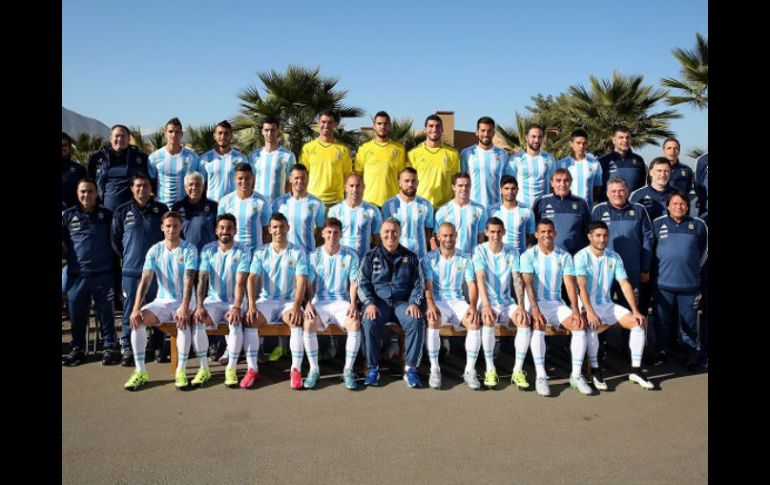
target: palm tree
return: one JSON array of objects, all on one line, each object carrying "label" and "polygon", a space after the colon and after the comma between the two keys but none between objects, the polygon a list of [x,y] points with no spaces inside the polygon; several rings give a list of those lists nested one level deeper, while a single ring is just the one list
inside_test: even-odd
[{"label": "palm tree", "polygon": [[108,141],[100,135],[91,135],[87,133],[80,133],[73,142],[72,151],[72,158],[79,161],[83,164],[87,164],[89,159],[90,155],[108,145]]},{"label": "palm tree", "polygon": [[151,153],[149,143],[145,142],[144,137],[142,133],[141,128],[137,126],[129,126],[130,136],[130,142],[136,146],[142,151],[147,154]]},{"label": "palm tree", "polygon": [[[502,138],[506,144],[509,152],[516,153],[526,148],[526,128],[530,123],[534,122],[534,116],[526,116],[516,111],[515,114],[516,127],[496,125],[496,131]],[[545,140],[541,148],[547,151],[545,147]]]},{"label": "palm tree", "polygon": [[695,49],[689,50],[678,48],[673,49],[672,53],[681,64],[680,75],[681,79],[665,78],[661,80],[661,84],[666,87],[682,91],[682,96],[669,96],[666,101],[671,106],[679,104],[690,104],[701,110],[708,109],[708,39],[703,37],[700,33],[696,33],[696,44]]},{"label": "palm tree", "polygon": [[[335,90],[339,78],[321,76],[319,65],[312,69],[290,64],[285,73],[280,73],[274,70],[257,74],[264,88],[264,95],[260,94],[260,89],[252,84],[237,95],[242,102],[240,114],[233,122],[234,131],[238,134],[238,144],[243,150],[250,151],[263,143],[260,122],[263,117],[271,116],[279,120],[283,134],[283,143],[298,156],[303,144],[317,136],[314,130],[316,118],[324,110],[335,110],[341,118],[359,117],[365,114],[361,108],[343,105],[342,101],[348,92],[344,90]],[[339,139],[346,140],[345,131],[341,131]]]},{"label": "palm tree", "polygon": [[216,143],[213,136],[215,129],[215,125],[211,124],[197,127],[190,126],[187,130],[187,134],[188,144],[197,154],[201,155],[216,147]]},{"label": "palm tree", "polygon": [[164,133],[166,127],[161,127],[154,132],[150,135],[147,144],[148,149],[149,147],[149,152],[151,153],[161,148],[166,145],[166,141]]}]

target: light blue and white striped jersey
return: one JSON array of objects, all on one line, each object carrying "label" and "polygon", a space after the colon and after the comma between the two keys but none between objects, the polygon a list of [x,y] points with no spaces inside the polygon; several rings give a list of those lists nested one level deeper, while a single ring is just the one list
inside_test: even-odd
[{"label": "light blue and white striped jersey", "polygon": [[537,244],[527,250],[521,257],[521,272],[534,274],[534,291],[538,302],[543,301],[562,301],[561,294],[561,289],[564,275],[575,276],[573,260],[570,254],[557,246],[548,256],[542,252]]},{"label": "light blue and white striped jersey", "polygon": [[628,278],[622,259],[619,254],[609,249],[605,249],[604,255],[600,257],[596,257],[592,252],[590,246],[579,250],[575,255],[574,260],[575,272],[576,276],[585,276],[587,279],[587,286],[591,303],[604,304],[612,303],[610,293],[614,278],[618,281]]},{"label": "light blue and white striped jersey", "polygon": [[467,283],[475,281],[475,273],[473,263],[469,254],[456,249],[454,255],[447,259],[440,254],[440,248],[428,253],[421,261],[424,278],[432,282],[434,300],[439,301],[459,300],[465,301],[462,290],[464,280]]},{"label": "light blue and white striped jersey", "polygon": [[172,250],[167,249],[165,241],[159,241],[150,248],[145,259],[143,270],[153,270],[158,282],[157,299],[182,300],[184,295],[184,274],[186,270],[198,271],[199,261],[198,252],[194,245],[182,239],[179,245]]},{"label": "light blue and white striped jersey", "polygon": [[254,189],[261,194],[272,203],[276,199],[284,193],[284,188],[292,166],[296,164],[295,154],[283,146],[279,146],[279,148],[271,152],[267,152],[264,147],[256,149],[250,156],[250,162],[255,173],[255,185]]},{"label": "light blue and white striped jersey", "polygon": [[600,164],[596,158],[588,152],[583,160],[577,161],[570,156],[568,156],[558,161],[557,168],[566,168],[570,173],[572,177],[572,182],[570,188],[571,193],[583,198],[588,202],[589,208],[593,207],[593,187],[602,187],[602,169]]},{"label": "light blue and white striped jersey", "polygon": [[314,229],[323,227],[325,219],[325,206],[321,200],[309,193],[302,199],[294,198],[291,193],[280,195],[273,203],[272,213],[280,212],[285,215],[290,226],[287,237],[288,241],[308,253],[312,252],[316,247]]},{"label": "light blue and white striped jersey", "polygon": [[280,253],[276,251],[271,243],[263,246],[254,252],[249,271],[257,275],[262,285],[260,297],[275,300],[293,300],[295,296],[296,276],[309,276],[307,254],[300,247],[290,243]]},{"label": "light blue and white striped jersey", "polygon": [[354,208],[347,205],[346,201],[342,201],[331,208],[326,216],[330,217],[334,217],[338,219],[342,222],[343,229],[340,243],[344,246],[351,248],[355,251],[360,259],[370,249],[372,236],[379,233],[380,228],[382,221],[382,216],[379,209],[374,205],[365,201],[360,205]]},{"label": "light blue and white striped jersey", "polygon": [[473,250],[478,243],[478,236],[484,233],[485,227],[487,220],[487,212],[481,204],[472,201],[464,206],[458,206],[454,198],[438,209],[435,218],[434,228],[436,233],[442,223],[449,222],[453,224],[457,232],[457,238],[456,247],[460,250],[470,255],[473,254]]},{"label": "light blue and white striped jersey", "polygon": [[234,302],[236,282],[237,272],[248,273],[251,261],[251,252],[248,246],[235,242],[232,248],[226,251],[219,250],[218,241],[213,241],[203,246],[201,251],[199,272],[209,272],[209,288],[207,300],[213,302]]},{"label": "light blue and white striped jersey", "polygon": [[234,149],[223,155],[218,154],[216,149],[212,149],[201,156],[201,171],[207,184],[206,198],[218,202],[222,197],[236,190],[234,178],[236,165],[240,163],[248,163],[248,158],[242,153]]},{"label": "light blue and white striped jersey", "polygon": [[531,208],[535,199],[540,196],[550,192],[550,179],[552,171],[555,169],[555,162],[554,158],[551,154],[541,150],[537,156],[529,156],[524,149],[510,158],[504,169],[504,174],[514,176],[517,180],[520,189],[517,195],[517,201]]},{"label": "light blue and white striped jersey", "polygon": [[500,202],[500,180],[504,169],[509,159],[509,155],[504,149],[494,146],[489,150],[484,150],[476,144],[461,150],[461,172],[469,173],[471,180],[471,190],[470,199],[486,207]]},{"label": "light blue and white striped jersey", "polygon": [[199,155],[184,146],[177,155],[171,155],[165,146],[150,154],[148,163],[149,177],[157,179],[158,194],[156,199],[170,207],[175,203],[183,199],[186,195],[184,187],[184,177],[191,172],[202,172]]},{"label": "light blue and white striped jersey", "polygon": [[489,218],[496,217],[502,220],[506,231],[503,240],[503,244],[509,248],[518,250],[519,254],[523,254],[526,249],[528,235],[534,234],[536,228],[534,215],[531,209],[519,203],[514,209],[508,209],[500,205],[492,206],[489,210]]},{"label": "light blue and white striped jersey", "polygon": [[252,251],[258,248],[262,245],[262,238],[263,228],[268,226],[270,218],[272,214],[268,201],[261,195],[256,192],[252,192],[251,196],[241,199],[236,192],[231,192],[223,197],[220,201],[218,207],[218,215],[229,213],[235,216],[237,223],[237,231],[234,238],[236,242],[239,242],[247,246]]},{"label": "light blue and white striped jersey", "polygon": [[503,246],[502,250],[495,254],[489,247],[489,242],[485,242],[476,247],[473,254],[473,265],[476,272],[483,270],[485,273],[485,285],[490,303],[500,304],[500,305],[513,303],[511,294],[512,282],[512,273],[520,271],[519,253],[514,249],[510,249]]},{"label": "light blue and white striped jersey", "polygon": [[350,301],[349,284],[358,280],[359,258],[355,251],[349,247],[341,246],[339,251],[333,256],[328,254],[322,245],[312,252],[309,257],[309,274],[308,279],[315,282],[314,289],[315,298],[322,301],[337,300]]},{"label": "light blue and white striped jersey", "polygon": [[404,201],[398,194],[383,203],[382,211],[383,221],[391,216],[399,220],[401,228],[400,244],[412,251],[421,259],[427,252],[427,247],[425,235],[425,229],[433,229],[434,215],[433,206],[427,199],[417,196],[410,202]]}]

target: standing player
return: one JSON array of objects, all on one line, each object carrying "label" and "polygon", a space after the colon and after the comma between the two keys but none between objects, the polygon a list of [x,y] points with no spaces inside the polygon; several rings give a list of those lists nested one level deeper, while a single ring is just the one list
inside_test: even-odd
[{"label": "standing player", "polygon": [[322,201],[326,207],[330,207],[342,200],[344,196],[344,182],[347,176],[352,170],[352,162],[348,147],[335,140],[335,134],[339,121],[339,115],[332,111],[325,111],[319,115],[319,137],[303,146],[301,151],[299,163],[305,166],[314,175],[307,188],[308,192]]},{"label": "standing player", "polygon": [[557,163],[557,168],[565,168],[569,170],[573,180],[572,188],[574,194],[585,199],[588,204],[589,208],[593,207],[593,201],[599,198],[602,182],[602,171],[601,166],[596,158],[591,154],[586,151],[588,136],[587,132],[581,129],[572,131],[570,145],[573,154],[564,158]]},{"label": "standing player", "polygon": [[170,206],[184,198],[184,183],[185,177],[188,173],[201,171],[200,158],[191,150],[182,146],[182,138],[183,134],[181,121],[175,117],[167,122],[164,133],[167,141],[167,145],[152,153],[149,157],[149,176],[157,179],[157,197],[160,202]]},{"label": "standing player", "polygon": [[495,123],[492,118],[485,116],[478,119],[477,124],[476,135],[478,140],[477,144],[463,149],[460,154],[461,164],[460,171],[470,174],[471,184],[471,190],[470,199],[475,202],[487,208],[499,203],[500,198],[499,187],[504,168],[508,162],[509,156],[506,151],[493,145],[493,139],[495,131]]},{"label": "standing player", "polygon": [[354,250],[360,259],[373,245],[379,244],[379,232],[382,221],[382,216],[379,209],[373,204],[363,200],[361,195],[365,193],[364,179],[358,172],[352,172],[347,178],[345,187],[346,199],[341,203],[336,205],[329,210],[328,216],[338,219],[342,224],[342,235],[341,244]]},{"label": "standing player", "polygon": [[466,172],[458,172],[452,176],[452,190],[454,194],[454,198],[441,207],[436,214],[434,227],[438,227],[445,222],[451,222],[457,230],[458,248],[463,252],[469,255],[473,255],[473,250],[477,244],[483,241],[487,215],[485,208],[480,204],[471,200],[470,195],[472,190],[471,183],[471,177]]},{"label": "standing player", "polygon": [[248,248],[253,251],[262,246],[263,237],[267,237],[267,227],[271,213],[269,203],[265,197],[254,191],[254,178],[251,166],[247,163],[240,163],[235,168],[235,180],[236,190],[224,196],[220,201],[218,208],[218,215],[229,213],[236,217],[238,231],[234,240],[243,244]]},{"label": "standing player", "polygon": [[231,124],[225,119],[216,125],[213,135],[216,147],[202,155],[200,164],[202,172],[206,180],[206,197],[212,201],[219,202],[221,198],[235,190],[234,177],[235,168],[238,164],[247,162],[247,156],[230,146],[233,136]]},{"label": "standing player", "polygon": [[516,249],[521,255],[526,250],[528,236],[534,234],[535,228],[535,219],[531,209],[520,204],[516,199],[519,189],[517,179],[510,175],[504,175],[501,179],[500,187],[501,199],[501,203],[493,206],[489,208],[489,217],[496,217],[502,220],[505,225],[505,236],[503,242],[506,247],[512,249]]},{"label": "standing player", "polygon": [[386,201],[382,209],[382,218],[394,217],[400,222],[399,230],[401,234],[399,243],[416,254],[421,259],[427,252],[427,242],[431,239],[434,220],[433,208],[430,201],[417,195],[419,182],[417,172],[413,167],[407,167],[399,173],[399,194]]},{"label": "standing player", "polygon": [[313,251],[316,247],[316,236],[323,224],[325,217],[325,207],[322,201],[307,191],[309,174],[308,169],[302,164],[297,164],[292,167],[290,174],[291,192],[278,197],[273,203],[272,212],[284,214],[288,221],[289,228],[288,241],[297,246],[307,253]]},{"label": "standing player", "polygon": [[406,165],[415,169],[422,182],[418,188],[417,195],[427,200],[431,203],[434,210],[446,203],[452,196],[450,185],[452,175],[460,171],[460,161],[459,154],[455,148],[442,143],[441,138],[443,131],[443,123],[440,117],[434,114],[427,117],[425,121],[425,130],[426,140],[413,149],[409,151]]},{"label": "standing player", "polygon": [[504,169],[504,174],[516,177],[520,187],[517,197],[518,201],[527,207],[531,207],[536,198],[549,192],[549,183],[552,171],[555,167],[555,161],[553,156],[541,149],[545,132],[543,126],[536,124],[530,124],[526,129],[526,139],[527,149],[519,152],[511,157]]},{"label": "standing player", "polygon": [[358,172],[363,174],[363,182],[364,187],[363,200],[379,207],[383,205],[385,201],[398,193],[398,175],[405,166],[405,149],[403,145],[389,138],[392,127],[390,116],[384,111],[380,111],[375,114],[373,126],[374,136],[372,140],[364,143],[359,147],[355,157],[354,169]]},{"label": "standing player", "polygon": [[264,141],[264,146],[251,153],[250,162],[255,172],[255,190],[271,203],[282,194],[290,191],[289,176],[291,168],[296,164],[296,159],[293,153],[279,143],[281,133],[278,120],[272,117],[265,117],[262,121],[262,127],[261,131]]}]

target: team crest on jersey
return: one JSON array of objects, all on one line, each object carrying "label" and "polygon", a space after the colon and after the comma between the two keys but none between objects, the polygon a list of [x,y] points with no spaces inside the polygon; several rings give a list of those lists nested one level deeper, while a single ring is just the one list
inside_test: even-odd
[{"label": "team crest on jersey", "polygon": [[419,214],[423,215],[424,214],[426,213],[426,207],[422,206],[421,205],[418,209]]},{"label": "team crest on jersey", "polygon": [[633,161],[632,159],[632,164],[635,165],[637,165],[637,161],[635,158]]},{"label": "team crest on jersey", "polygon": [[135,163],[137,164],[141,164],[141,159],[140,157],[136,157],[135,159]]},{"label": "team crest on jersey", "polygon": [[158,207],[153,207],[152,212],[156,214],[160,211],[159,210]]},{"label": "team crest on jersey", "polygon": [[210,212],[210,207],[208,206],[204,206],[204,212]]},{"label": "team crest on jersey", "polygon": [[191,165],[191,161],[190,157],[185,157],[185,158],[183,162],[185,166],[185,167],[189,169]]},{"label": "team crest on jersey", "polygon": [[184,257],[181,255],[180,255],[177,261],[179,262],[177,263],[183,263],[184,261]]},{"label": "team crest on jersey", "polygon": [[519,216],[520,223],[523,223],[525,221],[525,217],[522,215],[523,216]]},{"label": "team crest on jersey", "polygon": [[614,267],[614,263],[609,263],[608,265],[609,269],[613,269]]},{"label": "team crest on jersey", "polygon": [[97,214],[97,218],[101,220],[104,219],[104,215],[103,212],[98,212]]},{"label": "team crest on jersey", "polygon": [[397,156],[397,152],[394,148],[394,150],[392,150],[392,158],[395,158]]},{"label": "team crest on jersey", "polygon": [[684,169],[680,171],[681,175],[682,176],[686,176],[686,171]]},{"label": "team crest on jersey", "polygon": [[257,213],[259,209],[258,207],[254,206],[252,209],[252,211],[253,213]]},{"label": "team crest on jersey", "polygon": [[689,223],[688,225],[688,229],[692,230],[694,229],[694,225],[693,223]]},{"label": "team crest on jersey", "polygon": [[366,213],[365,212],[362,216],[362,218],[365,222],[366,221],[369,219],[369,215]]},{"label": "team crest on jersey", "polygon": [[348,265],[347,264],[343,262],[341,265],[342,270],[343,269],[347,269]]},{"label": "team crest on jersey", "polygon": [[573,210],[577,210],[577,203],[572,203],[572,206]]},{"label": "team crest on jersey", "polygon": [[630,216],[633,217],[635,216],[635,212],[634,210],[630,210],[629,213]]},{"label": "team crest on jersey", "polygon": [[292,259],[288,259],[288,266],[292,266],[294,265],[294,261]]},{"label": "team crest on jersey", "polygon": [[445,156],[444,155],[443,162],[445,166],[448,165],[448,158],[449,157]]},{"label": "team crest on jersey", "polygon": [[404,256],[403,258],[402,256],[402,263],[404,264],[408,263],[408,256]]},{"label": "team crest on jersey", "polygon": [[70,172],[73,173],[76,171],[76,166],[75,168],[74,166],[70,168]]},{"label": "team crest on jersey", "polygon": [[241,162],[240,161],[236,159],[231,159],[231,162],[230,162],[232,166],[236,166],[236,165]]},{"label": "team crest on jersey", "polygon": [[336,159],[339,160],[341,158],[342,154],[340,151],[337,151],[336,155]]}]

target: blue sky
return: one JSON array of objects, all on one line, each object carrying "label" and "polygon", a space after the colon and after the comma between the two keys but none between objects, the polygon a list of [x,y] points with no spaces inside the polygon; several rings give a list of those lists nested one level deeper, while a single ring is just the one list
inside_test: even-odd
[{"label": "blue sky", "polygon": [[[673,47],[694,48],[696,31],[708,36],[708,5],[706,0],[626,2],[617,0],[524,2],[400,1],[369,3],[358,1],[221,1],[113,1],[63,0],[62,5],[62,104],[67,108],[109,124],[121,123],[152,131],[175,115],[186,125],[202,125],[233,118],[239,111],[238,93],[251,84],[260,85],[256,73],[273,69],[283,72],[289,64],[320,66],[322,74],[340,77],[339,88],[349,91],[345,102],[363,108],[369,116],[383,108],[396,117],[413,117],[416,127],[435,110],[455,110],[457,129],[473,131],[477,117],[488,114],[503,126],[513,125],[515,111],[525,112],[534,94],[556,95],[577,83],[588,85],[590,75],[608,79],[614,71],[644,75],[645,83],[657,85],[662,77],[678,76],[679,64],[671,54]],[[696,146],[707,148],[708,115],[681,105],[676,108],[684,117],[671,123],[685,153]],[[348,130],[370,125],[368,117],[344,121]],[[660,154],[660,147],[649,146],[639,151],[647,160]],[[656,110],[667,109],[661,102]]]}]

